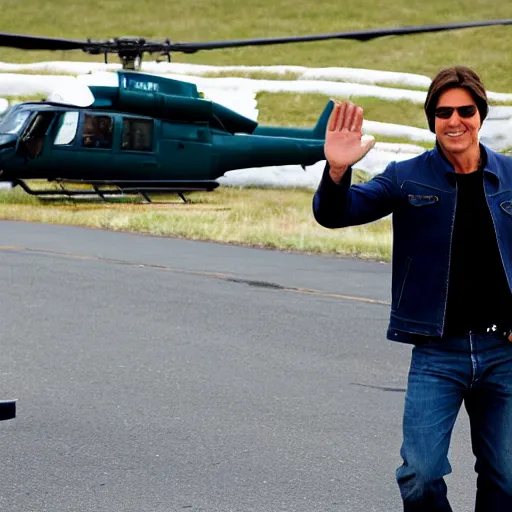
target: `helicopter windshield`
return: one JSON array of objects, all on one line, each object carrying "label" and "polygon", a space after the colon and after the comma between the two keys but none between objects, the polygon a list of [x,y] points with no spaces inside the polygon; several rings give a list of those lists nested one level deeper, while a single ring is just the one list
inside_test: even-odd
[{"label": "helicopter windshield", "polygon": [[32,112],[28,110],[17,110],[13,112],[11,108],[9,108],[0,115],[0,133],[9,134],[18,134],[23,126],[25,122]]}]

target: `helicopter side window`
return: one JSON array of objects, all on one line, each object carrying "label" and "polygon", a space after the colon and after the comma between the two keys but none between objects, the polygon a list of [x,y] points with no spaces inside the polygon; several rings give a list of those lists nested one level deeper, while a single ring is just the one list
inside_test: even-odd
[{"label": "helicopter side window", "polygon": [[54,145],[62,146],[63,145],[72,145],[75,139],[78,127],[79,115],[78,111],[69,111],[63,113],[60,117],[58,123],[58,128],[56,136],[54,140]]},{"label": "helicopter side window", "polygon": [[113,130],[113,118],[107,115],[99,115],[85,114],[82,136],[82,146],[89,148],[96,148],[111,149],[113,140],[112,134]]},{"label": "helicopter side window", "polygon": [[144,119],[124,118],[123,121],[123,131],[121,148],[124,150],[141,151],[152,151],[153,141],[153,121]]}]

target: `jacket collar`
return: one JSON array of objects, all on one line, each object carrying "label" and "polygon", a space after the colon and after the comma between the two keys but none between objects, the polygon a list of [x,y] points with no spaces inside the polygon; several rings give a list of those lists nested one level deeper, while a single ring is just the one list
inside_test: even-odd
[{"label": "jacket collar", "polygon": [[[499,178],[499,166],[494,152],[489,148],[481,143],[480,142],[481,158],[482,158],[481,167],[485,172],[489,172],[497,178]],[[456,174],[453,166],[445,156],[442,151],[442,150],[437,142],[432,150],[432,154],[437,168],[440,168],[447,173]]]}]

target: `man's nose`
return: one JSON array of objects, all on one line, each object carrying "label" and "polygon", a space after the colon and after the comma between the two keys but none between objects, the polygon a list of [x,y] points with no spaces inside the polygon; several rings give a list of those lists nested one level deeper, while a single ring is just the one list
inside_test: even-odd
[{"label": "man's nose", "polygon": [[459,124],[461,120],[461,119],[457,111],[455,110],[454,110],[448,121],[449,121],[449,124],[454,125]]}]

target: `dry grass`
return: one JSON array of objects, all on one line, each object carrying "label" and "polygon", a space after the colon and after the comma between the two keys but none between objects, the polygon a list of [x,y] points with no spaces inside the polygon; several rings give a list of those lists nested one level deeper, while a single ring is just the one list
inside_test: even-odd
[{"label": "dry grass", "polygon": [[16,189],[0,192],[0,218],[8,220],[37,221],[46,223],[77,225],[121,231],[142,232],[157,235],[270,248],[288,251],[345,255],[389,261],[391,237],[390,220],[386,219],[372,224],[340,230],[329,230],[320,226],[314,221],[311,210],[312,190],[298,189],[268,189],[221,187],[212,193],[196,193],[189,196],[194,203],[185,204],[175,198],[168,198],[174,202],[165,204],[158,202],[154,204],[118,203],[105,204],[100,202],[63,200],[42,202]]}]

